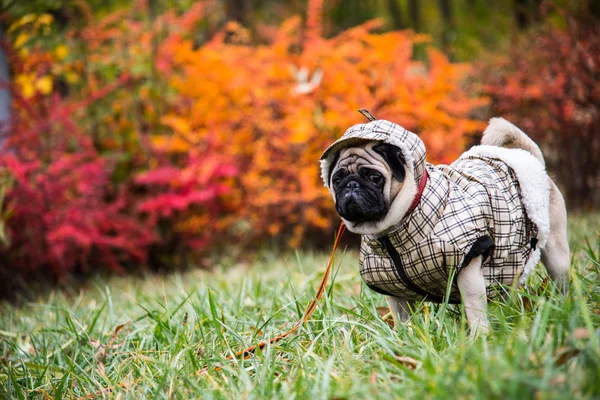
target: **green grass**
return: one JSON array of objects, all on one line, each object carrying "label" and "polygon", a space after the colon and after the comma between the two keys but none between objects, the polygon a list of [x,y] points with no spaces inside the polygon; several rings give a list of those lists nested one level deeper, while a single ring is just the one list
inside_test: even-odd
[{"label": "green grass", "polygon": [[[509,300],[489,306],[493,330],[487,338],[470,339],[458,306],[422,304],[409,322],[393,330],[376,309],[385,305],[385,298],[364,288],[359,278],[356,252],[338,253],[334,283],[308,324],[299,332],[248,360],[229,363],[222,357],[289,328],[301,315],[322,276],[328,255],[304,252],[284,256],[264,255],[252,265],[219,265],[214,273],[200,271],[164,276],[96,280],[77,293],[53,292],[22,306],[0,305],[0,398],[75,398],[107,388],[114,390],[97,396],[120,398],[286,398],[336,399],[345,398],[516,398],[600,398],[600,250],[600,215],[572,218],[573,279],[567,299],[542,284],[543,267],[528,287],[519,289]],[[203,367],[221,365],[223,370],[202,372]],[[415,359],[407,363],[402,357]]]}]

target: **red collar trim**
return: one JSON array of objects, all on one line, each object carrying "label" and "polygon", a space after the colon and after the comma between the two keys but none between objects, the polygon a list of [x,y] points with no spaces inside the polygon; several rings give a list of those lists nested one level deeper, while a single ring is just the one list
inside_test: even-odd
[{"label": "red collar trim", "polygon": [[419,182],[416,195],[413,201],[405,215],[407,215],[411,213],[416,207],[420,201],[423,192],[427,182],[428,178],[428,174],[427,169],[424,169],[424,172]]}]

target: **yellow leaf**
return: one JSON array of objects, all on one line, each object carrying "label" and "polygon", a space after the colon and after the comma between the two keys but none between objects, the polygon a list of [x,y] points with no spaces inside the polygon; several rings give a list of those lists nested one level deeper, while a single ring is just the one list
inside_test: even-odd
[{"label": "yellow leaf", "polygon": [[29,56],[30,52],[28,48],[23,47],[23,48],[18,49],[19,56],[22,58],[25,58]]},{"label": "yellow leaf", "polygon": [[39,24],[48,25],[52,23],[54,18],[53,17],[52,15],[46,13],[41,15],[40,16],[37,21]]},{"label": "yellow leaf", "polygon": [[14,43],[15,48],[19,48],[20,47],[26,43],[30,36],[26,33],[19,33]]},{"label": "yellow leaf", "polygon": [[11,24],[11,25],[8,30],[8,34],[14,31],[22,26],[32,22],[35,20],[35,14],[27,14],[15,22]]},{"label": "yellow leaf", "polygon": [[22,96],[26,99],[32,98],[35,93],[35,88],[33,82],[33,74],[20,74],[15,79],[17,83],[20,87]]},{"label": "yellow leaf", "polygon": [[66,72],[65,77],[68,83],[75,83],[79,81],[79,77],[75,72],[69,71],[70,72]]},{"label": "yellow leaf", "polygon": [[56,55],[59,60],[63,60],[68,54],[68,50],[67,46],[63,45],[60,45],[56,47],[55,52]]},{"label": "yellow leaf", "polygon": [[161,117],[161,122],[165,125],[170,127],[176,132],[185,134],[190,132],[190,126],[189,122],[182,118],[170,115]]},{"label": "yellow leaf", "polygon": [[49,76],[44,76],[37,80],[35,84],[36,89],[41,93],[47,95],[45,94],[49,94],[52,90],[53,86],[52,78]]}]

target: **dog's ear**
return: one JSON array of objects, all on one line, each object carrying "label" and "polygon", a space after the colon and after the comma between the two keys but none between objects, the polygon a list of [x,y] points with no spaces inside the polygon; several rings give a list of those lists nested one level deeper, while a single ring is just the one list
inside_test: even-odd
[{"label": "dog's ear", "polygon": [[403,156],[402,151],[398,147],[385,143],[381,143],[374,146],[373,150],[382,156],[386,161],[390,167],[393,175],[398,181],[403,182],[405,178],[405,168],[406,162]]},{"label": "dog's ear", "polygon": [[337,151],[334,156],[329,166],[329,170],[327,180],[328,178],[328,187],[330,187],[332,174],[339,159],[340,155],[340,151]]}]

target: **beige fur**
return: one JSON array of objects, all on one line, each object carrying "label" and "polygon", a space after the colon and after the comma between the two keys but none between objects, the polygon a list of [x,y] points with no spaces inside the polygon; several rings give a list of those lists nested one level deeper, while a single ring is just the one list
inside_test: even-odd
[{"label": "beige fur", "polygon": [[566,294],[568,289],[568,284],[570,276],[570,250],[567,237],[567,214],[564,199],[557,186],[551,181],[550,210],[550,232],[546,245],[541,251],[541,259],[549,275],[562,291]]},{"label": "beige fur", "polygon": [[400,323],[404,323],[409,319],[411,310],[414,311],[414,302],[403,299],[398,297],[388,296],[387,298],[390,311],[394,319],[395,327],[398,327]]},{"label": "beige fur", "polygon": [[473,336],[478,333],[487,333],[489,330],[489,322],[486,314],[487,310],[486,285],[482,272],[482,257],[480,256],[475,258],[466,266],[462,269],[457,278],[457,283],[463,302],[467,319]]},{"label": "beige fur", "polygon": [[541,151],[538,145],[532,140],[522,131],[519,128],[502,118],[492,118],[484,132],[480,144],[501,147],[522,149],[527,151],[533,155],[545,166],[545,162]]}]

